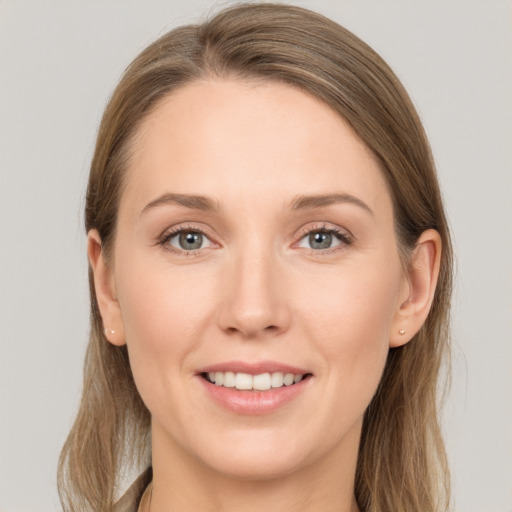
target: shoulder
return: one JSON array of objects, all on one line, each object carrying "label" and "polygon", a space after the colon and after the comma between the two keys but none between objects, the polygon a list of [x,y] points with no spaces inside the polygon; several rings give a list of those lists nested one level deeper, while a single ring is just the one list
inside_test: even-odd
[{"label": "shoulder", "polygon": [[114,512],[137,512],[138,510],[139,504],[144,493],[152,478],[152,468],[150,467],[141,474],[115,504],[112,510]]}]

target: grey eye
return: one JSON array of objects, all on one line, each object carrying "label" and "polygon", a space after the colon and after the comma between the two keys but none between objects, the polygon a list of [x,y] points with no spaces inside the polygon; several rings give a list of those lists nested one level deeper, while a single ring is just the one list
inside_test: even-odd
[{"label": "grey eye", "polygon": [[333,237],[331,233],[317,232],[318,233],[313,233],[309,235],[309,243],[311,248],[316,249],[326,249],[331,247]]},{"label": "grey eye", "polygon": [[179,244],[182,249],[187,250],[192,250],[201,248],[203,242],[203,238],[202,234],[193,232],[183,232],[185,233],[180,233],[179,238]]},{"label": "grey eye", "polygon": [[191,251],[201,249],[209,246],[211,243],[207,237],[203,234],[199,232],[195,231],[180,231],[174,235],[169,238],[168,243],[175,248],[185,251]]},{"label": "grey eye", "polygon": [[332,232],[324,230],[325,231],[315,231],[310,233],[302,238],[299,244],[299,248],[300,247],[317,250],[323,250],[332,248],[340,245],[342,241],[339,236]]}]

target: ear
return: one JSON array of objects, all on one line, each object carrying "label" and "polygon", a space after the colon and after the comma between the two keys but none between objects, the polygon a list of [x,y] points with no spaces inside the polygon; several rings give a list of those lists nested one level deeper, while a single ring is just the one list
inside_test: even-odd
[{"label": "ear", "polygon": [[89,262],[91,266],[94,278],[94,283],[97,301],[105,331],[104,334],[107,340],[114,345],[121,346],[125,344],[124,326],[119,303],[117,299],[115,285],[114,274],[112,266],[107,264],[104,253],[100,236],[97,230],[90,230],[88,233],[87,248]]},{"label": "ear", "polygon": [[399,307],[395,314],[390,335],[390,347],[396,347],[401,346],[410,341],[423,325],[429,313],[434,296],[439,273],[442,242],[439,234],[436,230],[430,229],[422,233],[412,253],[405,277],[399,300]]}]

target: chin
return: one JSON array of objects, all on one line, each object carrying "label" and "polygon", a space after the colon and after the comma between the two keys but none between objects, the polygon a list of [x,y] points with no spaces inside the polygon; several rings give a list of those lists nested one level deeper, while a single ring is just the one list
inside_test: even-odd
[{"label": "chin", "polygon": [[240,454],[226,455],[220,460],[213,460],[209,461],[209,467],[216,473],[230,479],[244,481],[257,481],[276,480],[284,478],[300,470],[307,465],[303,459],[296,454],[292,457],[288,457],[282,453],[280,454],[272,454],[272,457],[260,456],[256,458],[248,454]]},{"label": "chin", "polygon": [[322,459],[329,450],[329,445],[323,445],[322,439],[314,439],[315,443],[308,448],[308,441],[301,436],[293,437],[290,430],[273,432],[268,430],[258,431],[248,429],[230,433],[223,439],[216,438],[216,442],[206,441],[204,445],[196,450],[196,454],[206,466],[218,474],[230,478],[240,480],[253,481],[275,480],[288,476],[310,465],[317,459]]}]

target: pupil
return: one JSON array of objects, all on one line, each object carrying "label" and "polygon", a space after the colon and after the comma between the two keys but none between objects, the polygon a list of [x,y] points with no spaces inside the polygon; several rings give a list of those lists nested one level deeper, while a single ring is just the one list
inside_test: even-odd
[{"label": "pupil", "polygon": [[193,249],[199,249],[202,244],[202,236],[200,233],[192,232],[188,232],[184,233],[181,233],[179,239],[180,246],[184,249],[190,250]]},{"label": "pupil", "polygon": [[317,249],[325,249],[331,247],[332,237],[331,233],[327,233],[317,232],[319,233],[314,233],[310,235],[310,244],[312,248]]}]

